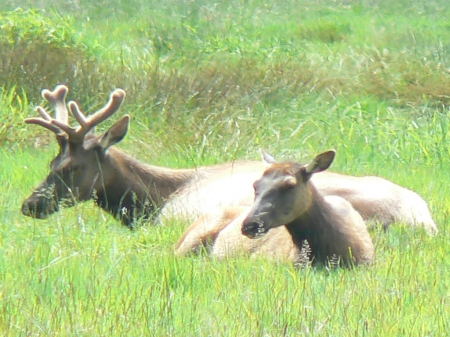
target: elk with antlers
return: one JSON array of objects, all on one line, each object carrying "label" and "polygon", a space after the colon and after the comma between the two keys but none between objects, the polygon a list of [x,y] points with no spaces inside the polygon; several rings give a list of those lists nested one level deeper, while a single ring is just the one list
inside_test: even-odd
[{"label": "elk with antlers", "polygon": [[[133,222],[138,219],[149,219],[177,192],[185,191],[183,198],[175,198],[170,204],[170,212],[182,216],[198,216],[205,210],[215,206],[240,204],[242,196],[251,195],[251,183],[246,185],[241,182],[255,180],[260,172],[254,162],[245,161],[192,169],[170,169],[144,164],[130,157],[113,146],[124,138],[128,130],[130,118],[127,114],[114,124],[103,135],[94,135],[94,127],[113,115],[119,108],[126,94],[121,88],[114,91],[105,107],[86,118],[75,102],[69,102],[67,110],[65,99],[68,92],[67,86],[56,86],[55,91],[43,90],[42,95],[55,109],[55,118],[51,117],[41,106],[37,108],[41,118],[27,118],[25,123],[40,125],[55,133],[59,146],[59,153],[50,164],[50,174],[35,190],[31,196],[22,203],[22,214],[38,218],[44,218],[59,210],[60,204],[71,206],[78,202],[94,198],[98,205],[118,218],[126,225],[132,227]],[[74,115],[79,124],[76,129],[68,124],[68,110]],[[214,193],[217,188],[222,189],[223,193]]]}]

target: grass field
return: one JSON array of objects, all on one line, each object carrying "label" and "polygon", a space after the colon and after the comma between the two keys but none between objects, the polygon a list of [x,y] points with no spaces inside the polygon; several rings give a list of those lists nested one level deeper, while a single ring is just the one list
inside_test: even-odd
[{"label": "grass field", "polygon": [[[450,328],[450,187],[450,109],[450,4],[447,0],[285,1],[166,1],[126,0],[105,1],[7,0],[0,4],[0,282],[0,334],[7,336],[410,336],[447,336]],[[21,203],[48,173],[48,164],[57,150],[53,136],[42,128],[23,124],[23,118],[37,115],[33,108],[43,103],[39,91],[63,83],[70,86],[69,98],[78,100],[87,112],[102,106],[113,88],[122,87],[128,94],[118,117],[128,112],[132,116],[131,131],[120,147],[142,161],[167,167],[191,167],[240,159],[258,159],[260,146],[279,158],[306,160],[331,147],[338,151],[332,170],[353,175],[379,175],[420,193],[427,202],[441,233],[434,237],[397,223],[387,233],[377,229],[370,231],[376,246],[377,264],[352,270],[298,269],[289,264],[242,257],[221,262],[204,255],[176,258],[172,248],[188,224],[181,222],[156,227],[150,225],[131,231],[89,202],[61,211],[44,221],[24,217],[20,211]],[[112,124],[109,120],[100,129]]]}]

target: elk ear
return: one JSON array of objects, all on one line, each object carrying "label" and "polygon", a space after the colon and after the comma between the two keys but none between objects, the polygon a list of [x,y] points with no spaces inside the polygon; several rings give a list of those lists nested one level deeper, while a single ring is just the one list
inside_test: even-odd
[{"label": "elk ear", "polygon": [[262,160],[266,167],[271,166],[273,164],[277,163],[276,159],[269,154],[264,151],[265,150],[260,149],[261,157]]},{"label": "elk ear", "polygon": [[330,150],[325,152],[324,152],[316,156],[312,162],[306,166],[305,167],[305,171],[310,174],[321,172],[329,168],[334,159],[336,152],[335,150]]},{"label": "elk ear", "polygon": [[119,142],[124,138],[128,131],[129,127],[130,119],[130,115],[126,115],[110,127],[110,129],[101,136],[98,141],[99,146],[105,150],[107,150],[111,146]]}]

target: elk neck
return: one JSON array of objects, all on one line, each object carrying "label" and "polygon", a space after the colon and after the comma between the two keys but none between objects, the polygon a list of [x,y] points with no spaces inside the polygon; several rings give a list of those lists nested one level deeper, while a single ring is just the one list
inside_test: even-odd
[{"label": "elk neck", "polygon": [[311,197],[312,197],[310,206],[307,211],[302,214],[290,223],[285,225],[288,231],[291,235],[294,243],[297,247],[301,248],[303,244],[304,240],[308,241],[313,255],[318,251],[317,248],[322,242],[323,238],[327,235],[327,232],[334,229],[333,222],[333,217],[331,208],[314,186],[310,183],[311,191]]},{"label": "elk neck", "polygon": [[[109,212],[120,218],[128,226],[136,217],[150,218],[154,212],[159,210],[171,195],[191,180],[196,174],[195,169],[174,169],[166,168],[145,164],[131,157],[118,149],[111,147],[100,162],[104,163],[101,181],[102,187],[97,189],[97,204]],[[105,171],[107,167],[109,172]]]}]

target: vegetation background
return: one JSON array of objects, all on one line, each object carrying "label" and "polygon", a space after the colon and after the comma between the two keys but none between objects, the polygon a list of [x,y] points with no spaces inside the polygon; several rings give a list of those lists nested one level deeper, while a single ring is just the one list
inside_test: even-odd
[{"label": "vegetation background", "polygon": [[[220,2],[176,0],[108,0],[100,2],[83,0],[3,0],[0,5],[0,319],[0,333],[5,336],[444,336],[450,331],[449,159],[450,51],[450,2],[446,0],[333,0],[229,0]],[[377,262],[374,266],[349,270],[295,269],[291,264],[241,258],[218,262],[205,254],[182,259],[173,256],[173,246],[187,224],[179,223],[164,227],[145,226],[132,232],[89,202],[63,211],[43,221],[24,217],[20,212],[20,204],[47,173],[48,165],[57,148],[52,135],[42,128],[23,124],[23,118],[36,115],[34,107],[43,103],[39,91],[63,83],[70,85],[70,99],[77,99],[87,112],[102,106],[113,88],[122,87],[128,95],[120,113],[132,114],[132,132],[119,146],[144,162],[173,167],[190,167],[245,158],[258,159],[257,148],[262,147],[279,158],[309,159],[325,149],[336,148],[338,155],[332,170],[354,175],[379,175],[418,192],[427,201],[441,232],[435,237],[399,224],[387,232],[374,228],[371,233],[376,244]]]}]

